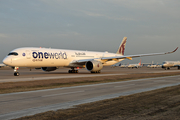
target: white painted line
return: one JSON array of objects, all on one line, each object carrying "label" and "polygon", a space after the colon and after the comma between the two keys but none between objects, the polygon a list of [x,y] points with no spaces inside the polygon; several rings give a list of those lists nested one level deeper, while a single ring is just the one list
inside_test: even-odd
[{"label": "white painted line", "polygon": [[71,92],[58,94],[46,95],[41,97],[47,97],[58,96],[65,95],[78,93],[83,92],[85,91],[77,91],[75,92]]},{"label": "white painted line", "polygon": [[114,86],[114,88],[125,87],[131,86],[136,84],[130,84],[128,85],[124,85],[118,86]]},{"label": "white painted line", "polygon": [[163,82],[168,80],[158,80],[156,81],[152,81],[155,82]]}]

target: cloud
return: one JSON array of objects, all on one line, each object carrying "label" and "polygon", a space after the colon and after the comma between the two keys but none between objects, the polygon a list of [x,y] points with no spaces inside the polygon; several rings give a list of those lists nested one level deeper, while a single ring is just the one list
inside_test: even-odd
[{"label": "cloud", "polygon": [[58,11],[60,13],[66,13],[66,15],[75,16],[81,17],[82,18],[87,16],[95,18],[103,18],[108,20],[127,21],[135,21],[144,19],[145,20],[150,19],[153,17],[159,19],[160,17],[164,17],[164,19],[168,17],[172,18],[170,19],[176,18],[180,19],[180,16],[178,15],[180,10],[179,5],[180,7],[180,2],[177,0],[170,0],[172,1],[166,0],[101,0],[103,1],[89,0],[86,1],[82,0],[78,0],[74,1],[70,0],[62,1],[64,0],[50,0],[52,1],[46,0],[39,0],[43,3],[49,6],[53,7],[53,9],[48,9],[48,11],[54,10],[54,12]]},{"label": "cloud", "polygon": [[158,13],[172,15],[175,13],[178,13],[180,9],[179,7],[180,3],[180,1],[176,0],[170,0],[172,1],[168,0],[104,0],[108,3],[110,3],[116,6],[127,8],[131,10],[140,10],[156,13],[154,14]]},{"label": "cloud", "polygon": [[112,20],[120,20],[131,21],[135,21],[135,19],[133,18],[128,17],[124,16],[118,16],[120,17],[115,16],[117,17],[113,16],[110,16],[107,14],[95,13],[87,11],[82,11],[85,15],[93,17],[101,17]]},{"label": "cloud", "polygon": [[8,35],[6,34],[0,33],[0,38],[8,38]]},{"label": "cloud", "polygon": [[83,35],[79,33],[74,31],[69,31],[71,32],[62,32],[64,33],[60,32],[59,33],[57,32],[54,34],[49,35],[49,37],[62,38],[70,38],[79,37],[83,36]]}]

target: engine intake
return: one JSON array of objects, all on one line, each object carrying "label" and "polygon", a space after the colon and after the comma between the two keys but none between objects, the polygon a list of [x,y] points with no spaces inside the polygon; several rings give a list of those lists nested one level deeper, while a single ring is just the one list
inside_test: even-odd
[{"label": "engine intake", "polygon": [[41,69],[44,71],[53,71],[57,69],[56,67],[42,67]]},{"label": "engine intake", "polygon": [[103,64],[101,62],[93,60],[94,61],[88,61],[86,64],[86,68],[87,70],[92,72],[96,72],[100,71],[103,67]]}]

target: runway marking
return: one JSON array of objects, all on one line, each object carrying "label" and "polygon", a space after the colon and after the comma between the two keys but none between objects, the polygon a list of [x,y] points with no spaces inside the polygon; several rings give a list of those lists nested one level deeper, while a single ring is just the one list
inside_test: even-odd
[{"label": "runway marking", "polygon": [[155,82],[163,82],[167,80],[159,80],[157,81],[152,81]]},{"label": "runway marking", "polygon": [[30,100],[40,98],[42,96],[34,96],[36,97],[32,97],[26,98],[16,99],[5,101],[0,101],[0,105],[6,103],[17,101],[19,101]]},{"label": "runway marking", "polygon": [[72,92],[64,93],[56,94],[41,96],[44,97],[48,97],[57,96],[64,95],[77,93],[83,92],[85,91],[75,91],[77,92]]},{"label": "runway marking", "polygon": [[134,85],[136,84],[131,84],[127,85],[123,85],[119,86],[114,86],[114,88],[125,87]]}]

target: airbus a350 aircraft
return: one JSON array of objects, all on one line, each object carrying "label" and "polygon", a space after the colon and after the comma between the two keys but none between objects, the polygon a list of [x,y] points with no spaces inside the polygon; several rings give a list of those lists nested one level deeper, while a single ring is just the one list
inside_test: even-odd
[{"label": "airbus a350 aircraft", "polygon": [[124,37],[122,42],[117,52],[116,53],[100,52],[81,51],[77,50],[56,49],[41,48],[29,47],[22,48],[18,48],[12,51],[4,58],[3,63],[8,66],[10,66],[14,68],[14,76],[19,76],[19,72],[18,71],[19,67],[27,67],[34,68],[32,67],[39,68],[40,68],[45,71],[53,71],[57,69],[59,67],[67,67],[73,69],[68,71],[70,72],[68,73],[76,73],[79,71],[74,69],[79,68],[85,68],[92,73],[100,73],[100,70],[104,67],[102,66],[107,66],[112,65],[121,61],[125,59],[129,59],[132,60],[132,58],[137,57],[168,54],[175,52],[178,48],[171,52],[161,53],[142,54],[136,55],[124,55],[124,53],[127,37]]}]

